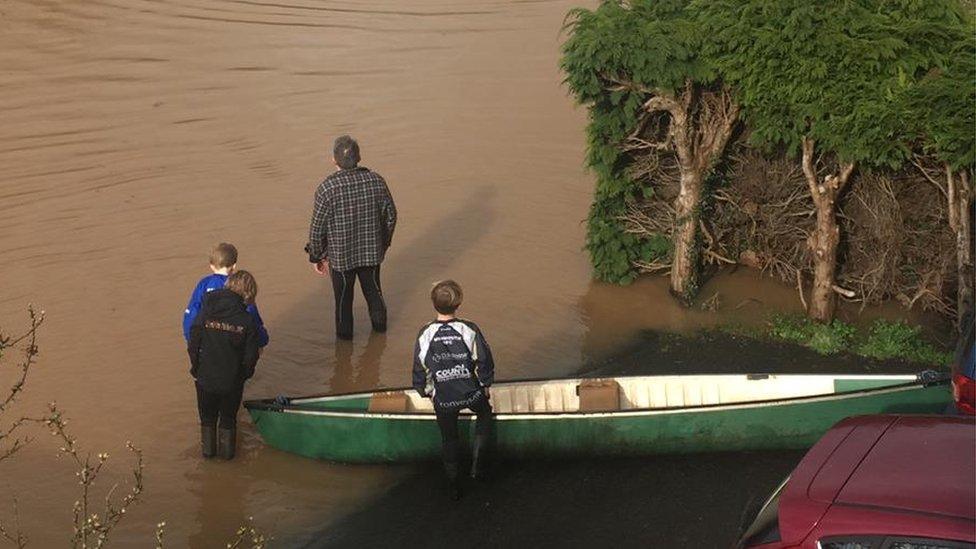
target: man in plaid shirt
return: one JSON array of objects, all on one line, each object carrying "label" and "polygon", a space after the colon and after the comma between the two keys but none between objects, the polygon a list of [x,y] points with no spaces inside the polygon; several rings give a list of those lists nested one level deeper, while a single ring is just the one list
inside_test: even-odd
[{"label": "man in plaid shirt", "polygon": [[380,284],[380,265],[391,242],[397,218],[397,212],[387,184],[380,175],[358,165],[360,158],[358,142],[346,134],[336,139],[334,146],[334,161],[338,170],[324,179],[315,193],[314,207],[306,250],[315,271],[320,275],[331,274],[336,306],[336,332],[339,339],[352,339],[353,331],[352,303],[355,280],[359,279],[368,307],[373,330],[385,333],[387,314]]}]

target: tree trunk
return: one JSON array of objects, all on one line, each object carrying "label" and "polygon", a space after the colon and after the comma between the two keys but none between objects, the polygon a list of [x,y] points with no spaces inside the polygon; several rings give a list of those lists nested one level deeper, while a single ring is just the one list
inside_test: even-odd
[{"label": "tree trunk", "polygon": [[835,282],[837,251],[839,240],[839,229],[832,201],[816,201],[817,221],[815,230],[808,239],[808,244],[813,252],[814,268],[814,279],[808,312],[809,317],[820,322],[830,322],[834,316],[836,305],[836,295],[833,289]]},{"label": "tree trunk", "polygon": [[836,203],[839,196],[846,186],[854,167],[853,163],[843,164],[839,173],[827,175],[822,181],[816,172],[814,157],[814,142],[806,137],[803,141],[803,169],[816,208],[817,224],[807,241],[812,253],[814,265],[814,281],[807,313],[809,317],[819,322],[827,323],[833,320],[836,307],[835,283],[838,245],[840,240],[839,227],[836,216]]},{"label": "tree trunk", "polygon": [[974,306],[974,271],[971,210],[973,205],[974,195],[973,187],[968,172],[964,170],[959,173],[958,180],[954,175],[952,168],[946,165],[948,199],[949,221],[950,226],[956,234],[957,248],[957,276],[958,280],[957,299],[957,326],[960,331],[966,329],[966,320],[972,317]]},{"label": "tree trunk", "polygon": [[671,272],[671,291],[683,305],[689,305],[698,289],[698,258],[700,254],[697,241],[704,177],[722,154],[738,119],[739,108],[728,89],[724,88],[714,91],[697,90],[693,81],[687,80],[682,95],[675,97],[666,93],[658,93],[644,104],[647,113],[666,112],[670,115],[669,131],[670,141],[662,147],[652,144],[656,148],[673,148],[680,168],[680,192],[674,203],[676,218],[672,234],[674,250]]},{"label": "tree trunk", "polygon": [[671,274],[671,292],[684,304],[688,304],[695,295],[698,285],[698,244],[696,240],[700,214],[700,205],[702,193],[702,174],[691,170],[682,170],[680,192],[674,203],[676,215],[673,236],[674,250]]}]

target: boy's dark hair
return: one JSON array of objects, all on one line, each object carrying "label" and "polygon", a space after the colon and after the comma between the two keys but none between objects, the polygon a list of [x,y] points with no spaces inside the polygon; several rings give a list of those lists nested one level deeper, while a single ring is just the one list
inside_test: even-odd
[{"label": "boy's dark hair", "polygon": [[334,145],[334,159],[337,165],[343,169],[351,169],[356,167],[360,160],[360,154],[358,142],[349,135],[342,135],[335,140]]},{"label": "boy's dark hair", "polygon": [[247,304],[254,303],[258,290],[257,284],[255,278],[247,270],[240,270],[230,275],[225,283],[224,288],[233,291],[242,297]]},{"label": "boy's dark hair", "polygon": [[225,268],[230,267],[236,264],[238,260],[238,253],[236,247],[230,243],[222,242],[215,246],[209,256],[209,264],[218,268]]},{"label": "boy's dark hair", "polygon": [[452,280],[445,280],[435,283],[431,292],[431,299],[435,310],[442,314],[453,314],[461,304],[463,299],[463,293],[459,284]]}]

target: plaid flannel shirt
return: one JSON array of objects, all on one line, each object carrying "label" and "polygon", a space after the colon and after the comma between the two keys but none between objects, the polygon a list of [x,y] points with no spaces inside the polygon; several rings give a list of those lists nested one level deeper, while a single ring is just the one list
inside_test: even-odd
[{"label": "plaid flannel shirt", "polygon": [[386,182],[380,175],[362,167],[343,169],[328,176],[319,186],[316,192],[309,234],[309,242],[306,247],[311,263],[327,259],[334,270],[346,271],[360,267],[378,265],[383,261],[385,253],[391,242],[397,218],[397,212]]}]

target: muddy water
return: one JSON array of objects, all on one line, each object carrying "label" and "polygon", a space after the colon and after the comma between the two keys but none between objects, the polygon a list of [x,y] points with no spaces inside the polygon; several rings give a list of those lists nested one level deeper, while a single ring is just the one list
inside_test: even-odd
[{"label": "muddy water", "polygon": [[[619,289],[591,282],[581,247],[592,182],[582,168],[584,115],[567,97],[556,66],[563,15],[577,0],[405,0],[393,2],[287,0],[6,0],[0,8],[0,326],[10,333],[23,323],[28,301],[48,311],[41,339],[42,357],[14,414],[36,413],[53,399],[66,410],[83,447],[113,455],[101,489],[126,479],[125,439],[145,449],[147,471],[145,497],[113,535],[124,544],[149,543],[155,523],[165,521],[168,545],[206,547],[226,538],[249,516],[287,545],[362,504],[402,477],[403,468],[337,466],[305,460],[263,447],[243,415],[240,459],[227,465],[198,460],[195,405],[179,326],[184,303],[195,282],[206,273],[206,251],[219,240],[233,241],[260,284],[259,302],[273,339],[246,394],[261,396],[406,385],[415,328],[430,315],[426,294],[433,280],[450,276],[465,285],[465,314],[479,321],[495,348],[500,378],[570,373],[642,328],[693,329],[726,317],[677,308],[658,279]],[[370,337],[361,300],[357,301],[357,339],[352,345],[336,346],[331,335],[331,287],[313,275],[302,252],[313,190],[330,166],[327,150],[334,135],[349,132],[361,140],[364,164],[387,176],[400,211],[400,225],[382,275],[392,328],[386,336]],[[0,463],[0,518],[11,522],[15,496],[22,526],[37,547],[63,543],[68,535],[76,487],[69,463],[57,459],[55,442],[39,430],[35,441],[12,460]],[[761,306],[795,307],[795,292],[741,272],[714,282],[733,317],[754,318]]]}]

